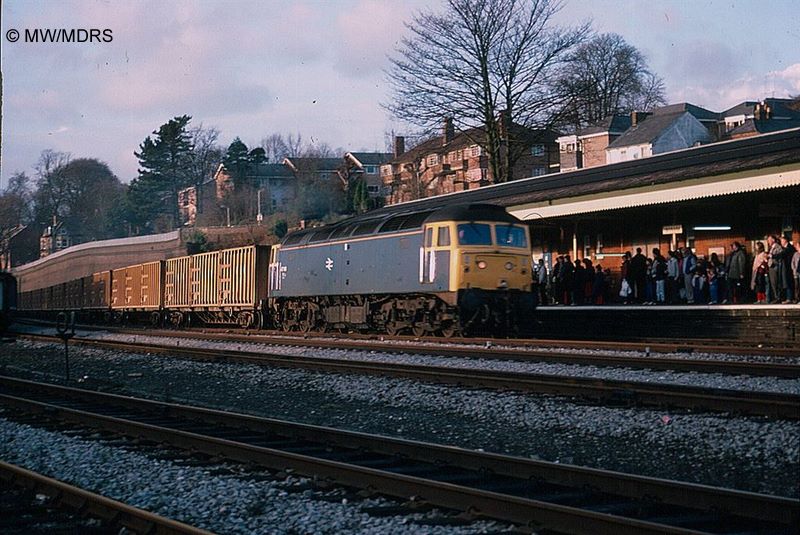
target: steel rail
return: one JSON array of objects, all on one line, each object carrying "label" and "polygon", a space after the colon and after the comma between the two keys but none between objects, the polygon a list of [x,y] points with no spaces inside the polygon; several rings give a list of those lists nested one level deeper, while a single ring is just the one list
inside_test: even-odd
[{"label": "steel rail", "polygon": [[[539,348],[578,349],[664,353],[716,352],[739,355],[784,357],[798,357],[798,351],[790,347],[767,346],[762,343],[757,346],[743,345],[739,340],[724,344],[715,339],[685,339],[671,341],[667,338],[645,339],[639,341],[623,340],[586,340],[530,338],[489,338],[481,337],[467,338],[415,337],[411,335],[397,335],[349,333],[345,335],[313,331],[308,333],[273,331],[256,331],[210,327],[190,328],[179,331],[167,329],[147,329],[148,334],[181,337],[197,337],[197,333],[222,339],[235,339],[250,338],[267,339],[275,343],[293,343],[299,345],[312,345],[307,339],[319,340],[339,343],[341,348],[349,348],[348,344],[353,344],[355,340],[367,340],[375,342],[386,340],[404,342],[421,341],[433,344],[460,345],[471,345],[500,344],[522,348],[534,346]],[[78,325],[80,329],[105,330],[128,334],[142,334],[142,329],[128,328],[104,325]],[[22,324],[41,325],[56,325],[51,321],[19,318],[16,321]],[[348,340],[342,340],[342,336],[346,336]]]},{"label": "steel rail", "polygon": [[[419,497],[429,503],[538,528],[548,528],[570,533],[697,533],[680,527],[681,520],[671,519],[679,525],[668,525],[645,519],[632,518],[566,505],[430,479],[287,451],[202,434],[198,431],[164,427],[164,420],[176,419],[231,428],[249,437],[248,433],[269,433],[322,444],[328,453],[334,446],[344,446],[354,451],[380,452],[402,459],[416,459],[434,466],[465,467],[477,473],[513,477],[532,486],[545,482],[640,501],[690,509],[688,516],[714,514],[772,526],[794,526],[800,519],[800,502],[791,499],[559,464],[363,434],[263,418],[87,391],[0,377],[1,402],[26,411],[110,430],[130,436],[166,442],[210,455],[282,469],[290,468],[302,474],[332,479],[340,484],[369,489],[400,498]],[[155,416],[156,423],[131,417],[127,410]],[[77,407],[52,402],[52,397],[78,402]],[[29,392],[38,392],[37,399],[19,397]],[[93,407],[101,407],[100,412],[89,411]]]},{"label": "steel rail", "polygon": [[53,499],[59,504],[96,518],[121,526],[141,534],[176,535],[211,535],[211,532],[182,523],[123,503],[14,465],[0,461],[0,480],[47,496]]},{"label": "steel rail", "polygon": [[[787,419],[800,419],[800,395],[711,388],[686,385],[653,383],[530,373],[508,372],[482,369],[419,365],[301,356],[290,356],[268,353],[196,348],[117,341],[76,338],[71,339],[71,344],[125,351],[149,353],[216,362],[232,362],[306,369],[316,371],[351,373],[408,378],[427,382],[453,384],[472,387],[530,392],[554,395],[571,396],[616,404],[666,407],[736,413]],[[57,338],[43,335],[25,335],[29,338],[50,341]]]},{"label": "steel rail", "polygon": [[[153,331],[146,335],[179,338],[287,345],[332,349],[380,351],[390,353],[400,353],[497,360],[511,360],[525,362],[542,362],[585,365],[604,367],[627,367],[641,369],[663,370],[789,378],[800,378],[800,364],[751,362],[659,357],[653,358],[642,356],[607,355],[555,352],[535,352],[528,349],[531,345],[510,344],[519,347],[474,347],[478,342],[445,345],[441,342],[423,345],[416,343],[401,344],[368,338],[355,339],[283,337],[243,334],[189,331]],[[119,334],[142,335],[142,331],[122,330]]]}]

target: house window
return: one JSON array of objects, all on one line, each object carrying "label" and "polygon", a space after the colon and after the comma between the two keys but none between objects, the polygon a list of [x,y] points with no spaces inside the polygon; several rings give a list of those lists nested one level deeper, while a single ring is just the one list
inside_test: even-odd
[{"label": "house window", "polygon": [[532,169],[532,176],[536,177],[537,176],[541,176],[546,174],[546,168],[542,166],[537,166]]},{"label": "house window", "polygon": [[438,162],[438,155],[434,154],[430,155],[429,155],[427,159],[427,163],[428,167],[435,166]]},{"label": "house window", "polygon": [[368,185],[367,188],[368,193],[378,193],[380,188],[376,185]]},{"label": "house window", "polygon": [[373,165],[368,165],[364,166],[365,173],[370,174],[376,174],[377,172],[377,166]]},{"label": "house window", "polygon": [[545,148],[543,144],[536,144],[531,146],[531,155],[534,156],[543,156],[545,151]]},{"label": "house window", "polygon": [[479,146],[473,146],[471,150],[471,156],[473,157],[477,157],[481,155],[481,147]]}]

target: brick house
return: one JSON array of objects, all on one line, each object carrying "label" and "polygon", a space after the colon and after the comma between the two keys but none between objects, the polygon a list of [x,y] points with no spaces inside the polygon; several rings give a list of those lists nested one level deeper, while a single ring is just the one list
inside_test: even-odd
[{"label": "brick house", "polygon": [[575,134],[559,137],[557,141],[559,145],[560,157],[560,171],[564,172],[578,169],[606,165],[606,155],[605,150],[609,144],[622,135],[633,124],[643,119],[647,114],[640,112],[633,112],[629,115],[618,114],[609,116],[598,124],[581,129]]},{"label": "brick house", "polygon": [[[445,119],[441,135],[434,137],[405,152],[405,138],[395,137],[394,158],[380,167],[386,204],[392,204],[437,195],[472,189],[495,183],[489,163],[489,158],[482,147],[485,143],[485,131],[480,127],[456,133],[452,119]],[[511,139],[515,139],[519,148],[518,157],[510,175],[516,178],[545,175],[559,166],[557,134],[550,130],[535,130],[512,123],[508,128]]]}]

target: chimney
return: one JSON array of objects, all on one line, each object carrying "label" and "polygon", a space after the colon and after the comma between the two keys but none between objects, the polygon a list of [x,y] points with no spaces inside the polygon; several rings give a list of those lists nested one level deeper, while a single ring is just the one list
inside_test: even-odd
[{"label": "chimney", "polygon": [[756,104],[754,108],[754,120],[758,121],[761,120],[766,120],[770,119],[772,115],[772,111],[770,106],[763,100]]},{"label": "chimney", "polygon": [[445,118],[443,122],[443,140],[442,144],[446,145],[453,141],[455,135],[455,131],[453,122],[453,118]]},{"label": "chimney", "polygon": [[395,136],[394,141],[394,157],[397,158],[402,155],[405,151],[405,141],[403,136]]},{"label": "chimney", "polygon": [[639,111],[632,111],[630,115],[631,117],[631,127],[637,126],[637,124],[645,120],[651,113]]}]

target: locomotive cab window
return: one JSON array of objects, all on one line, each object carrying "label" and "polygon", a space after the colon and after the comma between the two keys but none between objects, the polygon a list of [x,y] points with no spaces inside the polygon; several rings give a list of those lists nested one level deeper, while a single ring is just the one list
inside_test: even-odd
[{"label": "locomotive cab window", "polygon": [[497,246],[518,247],[523,248],[527,247],[527,240],[525,231],[523,227],[512,225],[500,225],[498,224],[495,229],[496,239]]},{"label": "locomotive cab window", "polygon": [[487,224],[465,223],[458,225],[458,241],[459,245],[492,245],[491,227]]},{"label": "locomotive cab window", "polygon": [[425,247],[430,247],[432,246],[433,238],[433,228],[429,227],[426,231],[425,236]]},{"label": "locomotive cab window", "polygon": [[450,236],[449,227],[439,227],[438,230],[437,242],[437,246],[442,247],[450,245]]}]

